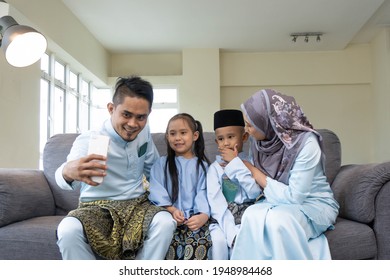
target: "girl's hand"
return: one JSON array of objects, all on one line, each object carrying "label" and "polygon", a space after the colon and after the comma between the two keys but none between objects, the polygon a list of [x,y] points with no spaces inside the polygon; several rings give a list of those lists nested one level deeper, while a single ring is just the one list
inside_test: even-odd
[{"label": "girl's hand", "polygon": [[183,224],[185,221],[184,213],[181,210],[177,209],[172,213],[172,215],[173,217],[177,223],[179,225]]},{"label": "girl's hand", "polygon": [[169,211],[174,219],[177,223],[178,226],[184,223],[185,222],[184,213],[180,210],[173,206],[166,206],[165,208]]},{"label": "girl's hand", "polygon": [[191,231],[195,231],[199,229],[207,222],[209,218],[207,214],[201,213],[200,214],[194,215],[189,218],[185,223]]}]

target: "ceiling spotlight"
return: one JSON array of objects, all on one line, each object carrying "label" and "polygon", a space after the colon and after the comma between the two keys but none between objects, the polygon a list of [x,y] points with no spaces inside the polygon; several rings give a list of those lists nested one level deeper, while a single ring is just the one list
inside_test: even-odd
[{"label": "ceiling spotlight", "polygon": [[292,42],[296,43],[295,42],[297,41],[297,37],[299,36],[293,36]]}]

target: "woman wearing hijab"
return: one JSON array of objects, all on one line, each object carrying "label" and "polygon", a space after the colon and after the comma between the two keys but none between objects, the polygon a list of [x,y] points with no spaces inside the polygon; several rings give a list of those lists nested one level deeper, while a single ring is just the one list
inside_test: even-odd
[{"label": "woman wearing hijab", "polygon": [[338,213],[339,206],[334,198],[332,191],[325,175],[324,155],[322,151],[322,139],[319,133],[315,131],[294,98],[269,89],[256,93],[241,105],[245,120],[246,130],[251,136],[251,149],[254,165],[246,163],[256,181],[264,192],[264,197],[255,204],[247,208],[242,218],[241,229],[236,238],[232,254],[232,259],[277,259],[281,260],[292,259],[331,259],[328,243],[324,233],[327,229],[332,229]]}]

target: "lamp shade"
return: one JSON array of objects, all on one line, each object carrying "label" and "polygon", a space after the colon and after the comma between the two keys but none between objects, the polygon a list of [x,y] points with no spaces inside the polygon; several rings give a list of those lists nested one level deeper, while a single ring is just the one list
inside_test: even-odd
[{"label": "lamp shade", "polygon": [[47,41],[45,37],[34,29],[28,26],[19,25],[11,16],[5,16],[0,19],[0,25],[2,37],[1,43],[1,47],[5,54],[6,59],[8,63],[16,67],[23,67],[28,66],[38,61],[46,50],[47,46]]}]

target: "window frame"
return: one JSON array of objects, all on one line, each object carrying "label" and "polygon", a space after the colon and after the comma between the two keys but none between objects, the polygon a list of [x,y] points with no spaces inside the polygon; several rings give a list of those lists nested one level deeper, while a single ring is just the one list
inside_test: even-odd
[{"label": "window frame", "polygon": [[[40,102],[41,106],[47,106],[46,110],[47,114],[44,116],[40,113],[40,161],[39,165],[42,170],[43,167],[43,152],[44,146],[48,139],[57,133],[81,133],[91,128],[91,109],[94,105],[91,101],[91,91],[93,87],[98,92],[100,88],[95,87],[93,83],[85,79],[82,74],[73,70],[71,66],[55,56],[53,53],[46,53],[42,56],[41,63],[41,75],[40,79],[41,85],[47,85],[47,89],[43,90],[41,86],[40,94],[48,95],[46,97],[40,96]],[[61,125],[59,131],[54,127],[56,122],[55,111],[55,98],[56,90],[63,90],[62,112]],[[72,119],[75,120],[77,124],[69,124],[67,105],[69,105],[69,97],[75,98],[76,102],[76,109],[71,109],[71,115],[76,110],[76,117]],[[63,66],[63,79],[55,76],[55,70],[58,65]],[[82,108],[86,108],[87,112],[85,116],[82,115]],[[77,77],[77,85],[74,89],[74,78]],[[68,129],[72,127],[76,129]],[[72,80],[71,79],[71,75],[73,75]]]}]

